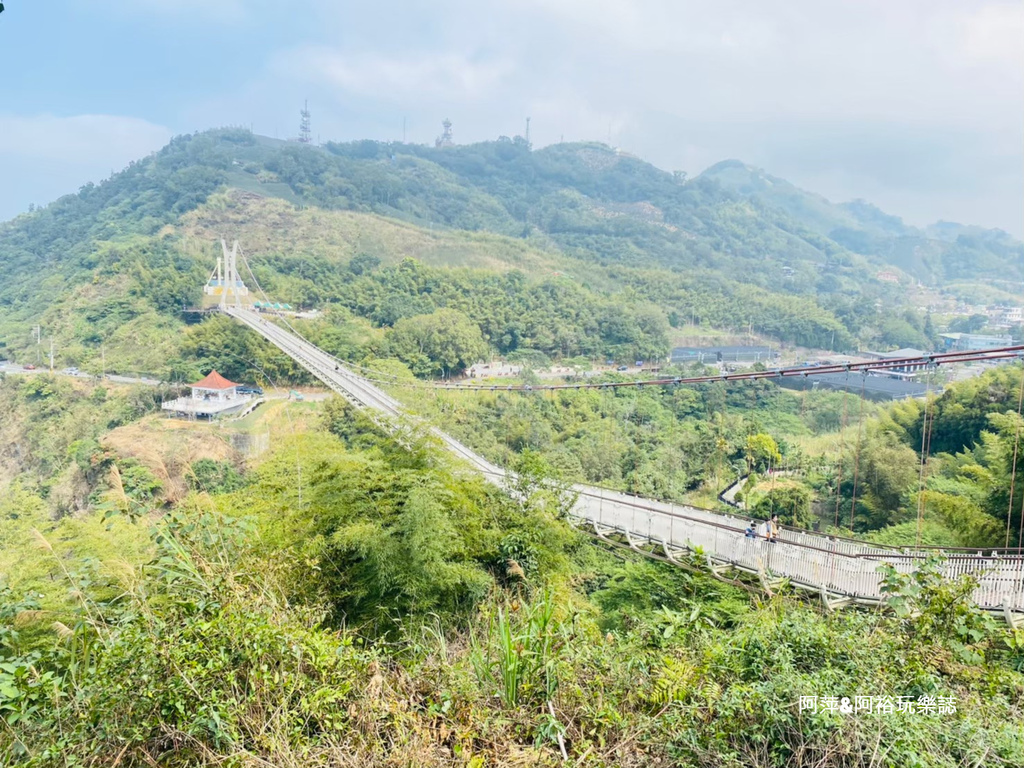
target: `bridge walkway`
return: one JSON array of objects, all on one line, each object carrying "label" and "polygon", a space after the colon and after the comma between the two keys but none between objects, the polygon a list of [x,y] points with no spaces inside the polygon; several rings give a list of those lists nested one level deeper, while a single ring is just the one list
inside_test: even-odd
[{"label": "bridge walkway", "polygon": [[[817,592],[829,607],[848,603],[877,604],[885,600],[879,567],[887,562],[902,572],[911,572],[926,555],[919,552],[905,552],[809,532],[785,530],[776,542],[745,537],[747,519],[681,504],[643,498],[584,484],[575,484],[577,501],[572,513],[579,524],[593,529],[599,536],[620,535],[634,548],[655,545],[671,560],[695,554],[701,555],[716,574],[729,567],[758,575],[768,587],[783,578],[796,587]],[[383,418],[381,422],[394,431],[416,419],[394,398],[311,343],[249,309],[222,305],[221,310],[267,339],[333,390],[355,405]],[[1024,613],[1024,557],[951,553],[943,565],[945,577],[953,578],[966,573],[976,574],[980,582],[972,597],[980,607],[1001,614],[1012,624],[1019,624]],[[508,473],[441,430],[430,426],[429,431],[453,452],[493,482],[503,485]]]}]

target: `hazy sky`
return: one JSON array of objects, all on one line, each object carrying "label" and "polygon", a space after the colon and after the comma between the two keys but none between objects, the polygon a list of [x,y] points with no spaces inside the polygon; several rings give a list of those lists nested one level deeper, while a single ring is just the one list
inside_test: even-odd
[{"label": "hazy sky", "polygon": [[1020,237],[1024,224],[1024,2],[951,0],[446,0],[391,2],[227,0],[5,0],[0,33],[0,220],[98,179],[162,145],[173,134],[229,124],[245,125],[270,136],[294,137],[303,98],[309,98],[315,138],[400,140],[405,117],[408,141],[431,142],[449,116],[459,143],[521,133],[528,115],[535,147],[565,139],[609,140],[661,166],[695,174],[721,159],[738,158],[838,201],[862,197],[917,225],[943,219],[1001,227]]}]

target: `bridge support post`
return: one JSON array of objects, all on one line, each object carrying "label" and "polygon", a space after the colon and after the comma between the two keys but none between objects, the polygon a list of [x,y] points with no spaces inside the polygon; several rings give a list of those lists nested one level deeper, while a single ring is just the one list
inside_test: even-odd
[{"label": "bridge support post", "polygon": [[638,544],[631,533],[627,528],[624,527],[621,529],[624,534],[628,544],[630,548],[636,551],[640,551],[640,548]]},{"label": "bridge support post", "polygon": [[772,598],[778,589],[785,583],[785,579],[776,577],[776,578],[769,577],[768,572],[762,567],[758,569],[758,578],[763,590]]},{"label": "bridge support post", "polygon": [[838,597],[833,600],[825,586],[820,586],[820,593],[822,602],[828,612],[833,612],[841,608],[853,603],[852,598],[846,597]]},{"label": "bridge support post", "polygon": [[720,564],[716,565],[709,554],[705,553],[706,562],[711,573],[716,577],[722,577],[725,572],[729,570],[732,566],[728,564]]},{"label": "bridge support post", "polygon": [[1004,603],[1003,608],[1003,612],[1004,618],[1007,624],[1011,629],[1015,630],[1019,628],[1024,628],[1024,614],[1016,614],[1012,608],[1008,603]]},{"label": "bridge support post", "polygon": [[679,554],[685,554],[689,551],[685,548],[679,549],[675,549],[671,546],[662,538],[659,543],[667,559],[672,563],[677,565],[681,564],[677,556]]}]

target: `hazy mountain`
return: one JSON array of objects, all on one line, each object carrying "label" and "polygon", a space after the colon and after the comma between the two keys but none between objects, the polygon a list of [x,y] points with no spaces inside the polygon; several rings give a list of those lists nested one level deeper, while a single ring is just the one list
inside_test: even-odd
[{"label": "hazy mountain", "polygon": [[940,285],[946,281],[983,278],[1020,279],[1024,274],[1024,245],[1005,232],[947,222],[939,222],[923,230],[906,224],[898,217],[886,213],[864,200],[836,204],[817,194],[803,190],[762,170],[733,159],[715,164],[698,178],[713,180],[726,189],[789,217],[848,250],[897,267],[925,282]]}]

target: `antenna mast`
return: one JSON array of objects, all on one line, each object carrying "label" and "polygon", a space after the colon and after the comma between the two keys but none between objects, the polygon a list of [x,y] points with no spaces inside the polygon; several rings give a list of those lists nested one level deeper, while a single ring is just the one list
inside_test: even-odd
[{"label": "antenna mast", "polygon": [[311,144],[311,126],[310,113],[308,109],[308,100],[304,102],[304,107],[300,113],[301,118],[300,121],[299,135],[298,142],[305,144]]}]

